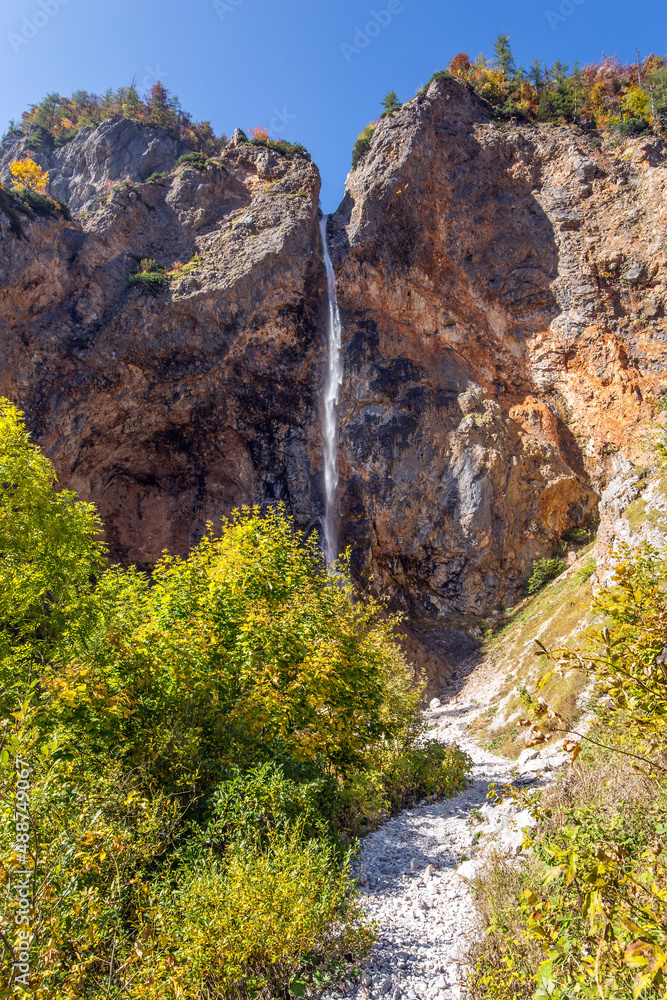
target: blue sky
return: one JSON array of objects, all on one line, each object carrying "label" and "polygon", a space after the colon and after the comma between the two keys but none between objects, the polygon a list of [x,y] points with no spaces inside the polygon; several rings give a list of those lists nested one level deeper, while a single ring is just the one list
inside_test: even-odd
[{"label": "blue sky", "polygon": [[260,125],[285,138],[306,144],[323,176],[323,210],[333,212],[342,197],[353,143],[359,131],[379,113],[381,98],[392,88],[405,101],[458,51],[491,55],[497,33],[508,32],[517,62],[528,66],[535,57],[551,63],[558,58],[571,65],[576,58],[583,64],[610,53],[630,62],[638,44],[641,54],[667,51],[667,6],[663,0],[642,0],[633,4],[616,0],[485,0],[452,3],[448,0],[232,0],[2,0],[0,7],[0,128],[50,91],[68,94],[79,88],[97,92],[135,80],[143,92],[159,77],[196,119],[210,119],[217,132]]}]

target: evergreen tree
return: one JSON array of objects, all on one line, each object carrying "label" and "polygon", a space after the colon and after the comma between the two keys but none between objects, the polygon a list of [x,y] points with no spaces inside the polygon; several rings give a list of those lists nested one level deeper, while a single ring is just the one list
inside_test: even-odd
[{"label": "evergreen tree", "polygon": [[561,85],[565,82],[566,75],[569,67],[558,59],[551,68],[550,73],[551,78]]},{"label": "evergreen tree", "polygon": [[551,87],[543,89],[540,99],[537,115],[538,121],[571,121],[574,113],[574,98],[571,89],[564,80],[555,88]]},{"label": "evergreen tree", "polygon": [[543,74],[542,67],[539,60],[535,59],[528,74],[530,80],[538,92],[542,90],[545,84],[545,80]]},{"label": "evergreen tree", "polygon": [[396,92],[392,89],[384,98],[382,102],[383,114],[389,115],[398,110],[403,106],[398,99]]},{"label": "evergreen tree", "polygon": [[51,129],[56,119],[57,111],[62,99],[57,92],[50,93],[37,105],[32,106],[34,124],[36,124],[48,131]]},{"label": "evergreen tree", "polygon": [[498,36],[494,48],[496,59],[496,64],[501,70],[506,80],[514,76],[515,70],[515,64],[509,41],[509,35],[500,33]]}]

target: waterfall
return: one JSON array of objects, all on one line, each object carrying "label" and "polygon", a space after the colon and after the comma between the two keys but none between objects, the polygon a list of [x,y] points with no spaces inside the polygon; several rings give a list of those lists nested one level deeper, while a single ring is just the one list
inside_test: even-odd
[{"label": "waterfall", "polygon": [[326,230],[328,216],[324,215],[321,220],[320,227],[323,257],[326,271],[328,300],[328,328],[327,335],[328,355],[326,380],[324,393],[323,434],[323,447],[325,491],[324,544],[326,565],[330,566],[337,558],[338,552],[335,503],[338,480],[337,445],[337,410],[343,375],[341,359],[341,342],[342,330],[337,296],[336,281],[328,246]]}]

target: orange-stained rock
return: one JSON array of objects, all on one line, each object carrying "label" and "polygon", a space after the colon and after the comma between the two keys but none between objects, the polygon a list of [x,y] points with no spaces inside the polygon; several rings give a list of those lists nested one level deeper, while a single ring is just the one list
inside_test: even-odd
[{"label": "orange-stained rock", "polygon": [[341,420],[341,519],[359,574],[374,574],[379,589],[395,589],[415,623],[483,611],[497,603],[511,601],[536,558],[552,554],[565,531],[596,524],[598,493],[627,462],[642,460],[652,399],[665,388],[665,259],[667,168],[664,147],[654,138],[598,147],[571,128],[498,125],[483,102],[454,80],[443,80],[378,125],[370,149],[347,181],[346,196],[329,228],[345,332],[345,376]]}]

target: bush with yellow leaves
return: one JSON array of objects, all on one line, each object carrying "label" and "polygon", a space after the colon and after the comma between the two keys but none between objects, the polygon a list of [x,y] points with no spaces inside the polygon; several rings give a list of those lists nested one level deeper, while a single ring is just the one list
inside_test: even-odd
[{"label": "bush with yellow leaves", "polygon": [[20,160],[11,161],[9,167],[13,180],[14,186],[21,191],[28,190],[37,192],[42,194],[46,192],[49,181],[49,174],[40,167],[35,161],[28,157]]},{"label": "bush with yellow leaves", "polygon": [[[472,985],[473,997],[498,1000],[516,991],[519,996],[540,998],[663,997],[667,980],[667,867],[663,861],[667,808],[667,555],[645,546],[637,551],[620,551],[612,586],[596,595],[591,609],[602,624],[590,629],[580,649],[538,650],[552,671],[580,670],[587,674],[601,697],[599,722],[591,730],[563,743],[573,763],[553,789],[533,798],[532,807],[539,824],[529,837],[533,860],[508,891],[494,893],[489,884],[498,874],[481,879],[476,891],[485,904],[486,939],[478,951]],[[543,743],[550,732],[568,732],[568,723],[537,699],[528,745]],[[534,961],[535,944],[541,951],[541,962]],[[501,916],[512,911],[512,922]],[[512,967],[505,961],[512,954]]]},{"label": "bush with yellow leaves", "polygon": [[[329,574],[316,544],[303,539],[280,508],[264,515],[257,508],[236,512],[183,559],[164,556],[150,578],[134,570],[108,566],[96,511],[68,491],[57,491],[52,466],[29,439],[21,415],[6,399],[0,402],[0,995],[47,1000],[163,1000],[235,1000],[304,995],[339,975],[346,956],[363,954],[372,936],[357,903],[345,830],[348,789],[379,788],[375,812],[423,789],[445,795],[466,782],[468,758],[453,748],[423,744],[418,691],[394,640],[394,621],[380,602],[356,594],[345,559]],[[373,771],[373,782],[355,780]]]}]

